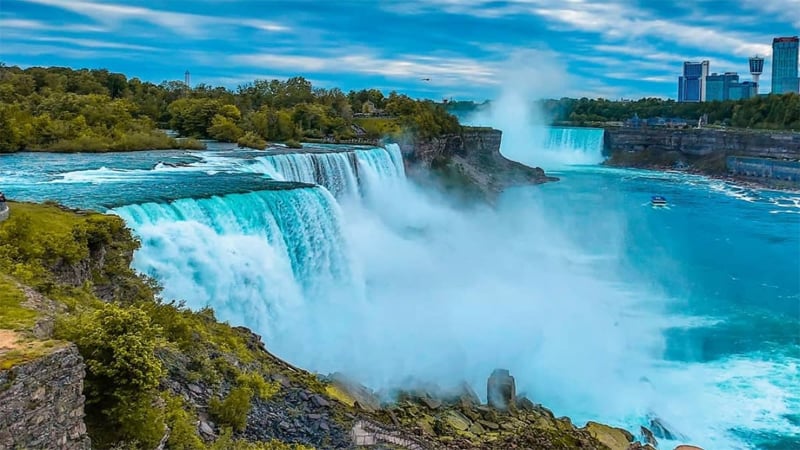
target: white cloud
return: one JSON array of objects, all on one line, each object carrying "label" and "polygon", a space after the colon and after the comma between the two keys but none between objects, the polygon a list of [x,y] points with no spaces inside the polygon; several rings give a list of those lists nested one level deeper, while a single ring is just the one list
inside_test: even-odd
[{"label": "white cloud", "polygon": [[153,9],[141,7],[97,2],[86,0],[23,0],[23,1],[55,7],[88,17],[107,25],[118,26],[123,22],[134,20],[139,20],[192,37],[203,37],[215,26],[223,25],[232,26],[243,26],[269,32],[288,31],[289,27],[272,22],[256,19],[246,19],[216,16],[210,16]]},{"label": "white cloud", "polygon": [[800,28],[800,0],[742,0],[741,5],[752,10],[764,12],[771,14],[776,14],[787,22],[792,24],[795,28]]},{"label": "white cloud", "polygon": [[69,58],[79,60],[92,60],[113,58],[118,59],[136,59],[141,56],[128,51],[122,52],[116,52],[100,49],[79,49],[53,45],[47,45],[20,43],[12,43],[4,42],[2,48],[3,54],[14,55],[25,55],[29,56],[44,55],[56,55],[60,57]]},{"label": "white cloud", "polygon": [[54,31],[80,33],[92,33],[108,31],[106,28],[92,25],[74,24],[59,24],[58,26],[52,25],[39,21],[4,17],[0,17],[0,29],[7,30],[19,29],[22,30]]},{"label": "white cloud", "polygon": [[[550,0],[511,0],[501,7],[491,0],[420,0],[406,2],[404,9],[392,8],[394,12],[412,11],[419,12],[437,10],[453,14],[462,14],[485,18],[503,17],[522,14],[537,16],[547,20],[549,27],[559,29],[563,28],[599,34],[610,39],[625,41],[633,38],[654,37],[668,43],[675,43],[688,47],[739,55],[770,54],[771,48],[760,36],[723,31],[717,28],[658,18],[626,1],[574,0],[565,0],[557,3]],[[770,7],[772,12],[784,12],[793,11],[796,17],[800,8],[788,9],[791,5],[797,5],[800,0],[764,0]],[[745,0],[753,2],[762,0]]]},{"label": "white cloud", "polygon": [[391,58],[385,58],[365,53],[341,52],[343,53],[324,56],[315,56],[268,53],[235,55],[228,58],[229,63],[273,70],[278,69],[306,72],[346,73],[382,76],[419,81],[423,78],[430,78],[430,84],[446,86],[468,82],[479,85],[489,85],[497,83],[495,78],[496,70],[491,63],[483,63],[467,58],[449,58],[414,55],[396,55]]}]

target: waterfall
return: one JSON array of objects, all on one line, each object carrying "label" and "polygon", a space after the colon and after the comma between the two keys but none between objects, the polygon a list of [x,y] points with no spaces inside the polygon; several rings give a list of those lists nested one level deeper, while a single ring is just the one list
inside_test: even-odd
[{"label": "waterfall", "polygon": [[381,178],[404,178],[404,167],[399,147],[395,144],[388,144],[386,148],[375,148],[364,150],[344,151],[324,153],[298,153],[269,155],[258,158],[258,163],[253,165],[253,170],[262,172],[277,180],[284,181],[294,181],[317,184],[326,188],[337,198],[356,198],[359,193],[363,194],[367,188],[363,183],[361,171],[365,170]]},{"label": "waterfall", "polygon": [[591,164],[601,162],[603,158],[602,154],[603,144],[604,130],[593,128],[578,128],[556,127],[548,127],[548,135],[544,145],[545,150],[552,151],[573,156],[577,164]]},{"label": "waterfall", "polygon": [[110,211],[121,216],[140,238],[143,245],[134,257],[134,268],[159,280],[164,287],[163,297],[170,299],[185,299],[191,308],[212,306],[222,319],[250,326],[269,337],[277,326],[291,326],[276,319],[291,316],[292,308],[308,307],[305,301],[319,301],[332,298],[327,292],[345,291],[353,300],[360,297],[359,277],[349,255],[341,224],[341,212],[335,199],[326,190],[318,188],[303,188],[294,190],[266,191],[200,199],[183,199],[168,203],[148,203],[121,207]]},{"label": "waterfall", "polygon": [[527,128],[523,136],[516,135],[517,139],[506,139],[507,135],[504,131],[502,152],[505,156],[531,166],[539,166],[545,169],[557,169],[573,165],[589,165],[601,163],[604,158],[602,154],[604,130],[595,128],[545,127],[541,126]]},{"label": "waterfall", "polygon": [[351,152],[333,152],[331,153],[299,153],[271,155],[258,158],[265,173],[271,177],[283,181],[295,181],[322,185],[338,198],[357,195],[358,191],[357,175],[354,169],[354,164]]}]

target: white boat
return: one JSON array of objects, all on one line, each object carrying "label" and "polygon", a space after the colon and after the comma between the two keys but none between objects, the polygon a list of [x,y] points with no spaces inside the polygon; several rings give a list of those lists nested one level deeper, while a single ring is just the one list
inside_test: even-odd
[{"label": "white boat", "polygon": [[652,206],[659,207],[667,206],[667,199],[662,196],[655,196],[651,197],[651,202]]}]

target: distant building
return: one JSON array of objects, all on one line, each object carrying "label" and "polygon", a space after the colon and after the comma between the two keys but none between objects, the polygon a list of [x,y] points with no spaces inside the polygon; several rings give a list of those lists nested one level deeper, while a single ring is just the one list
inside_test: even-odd
[{"label": "distant building", "polygon": [[678,102],[698,102],[705,101],[706,97],[706,77],[708,76],[710,63],[707,59],[701,62],[684,62],[683,67],[683,75],[679,77],[678,86]]},{"label": "distant building", "polygon": [[760,76],[763,72],[764,62],[764,58],[757,55],[749,58],[749,70],[751,74],[753,82],[758,86]]},{"label": "distant building", "polygon": [[778,94],[800,91],[800,81],[798,78],[798,50],[800,47],[800,38],[795,37],[779,37],[773,39],[772,86],[772,94]]},{"label": "distant building", "polygon": [[706,97],[706,101],[720,101],[748,99],[757,96],[757,84],[752,81],[740,81],[739,76],[736,72],[727,72],[723,74],[713,73],[706,77],[706,84],[707,90]]},{"label": "distant building", "polygon": [[729,92],[732,85],[739,82],[739,77],[737,73],[731,72],[727,72],[723,74],[712,73],[706,77],[706,84],[707,88],[706,97],[706,101],[721,101],[728,100],[730,97]]},{"label": "distant building", "polygon": [[734,83],[729,86],[729,100],[737,100],[753,98],[758,96],[758,84],[753,81],[741,81],[743,82]]}]

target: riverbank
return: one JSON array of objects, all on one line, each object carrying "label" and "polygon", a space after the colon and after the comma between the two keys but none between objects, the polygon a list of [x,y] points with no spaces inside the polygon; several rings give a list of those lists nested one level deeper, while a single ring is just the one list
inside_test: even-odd
[{"label": "riverbank", "polygon": [[606,128],[604,136],[604,153],[607,157],[604,165],[659,170],[684,170],[720,179],[729,179],[770,189],[791,190],[800,189],[800,133],[790,132],[770,132],[764,131],[752,132],[748,130],[636,128]]}]

